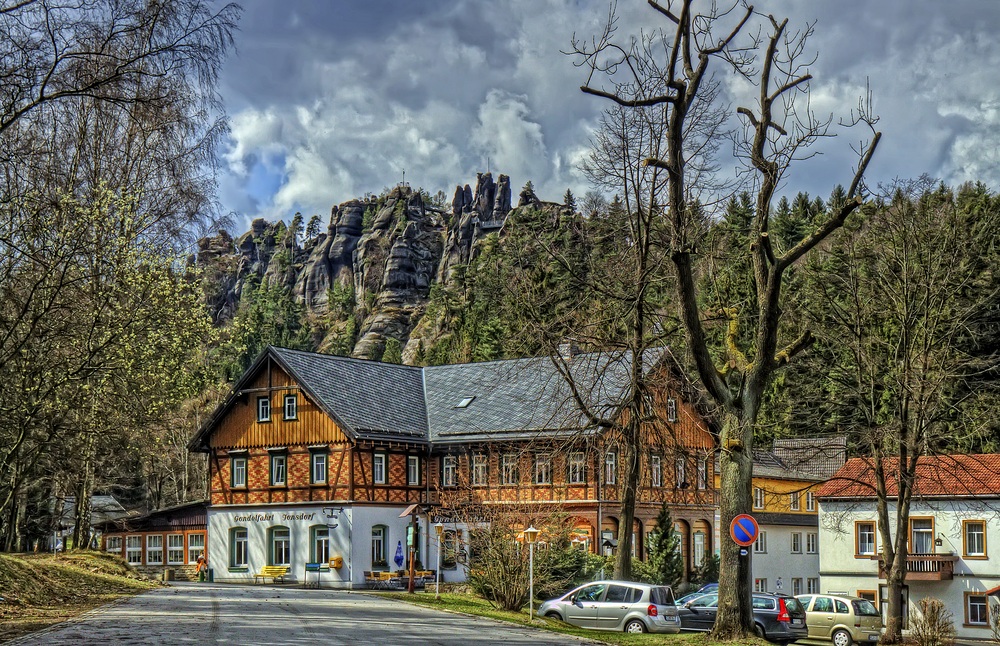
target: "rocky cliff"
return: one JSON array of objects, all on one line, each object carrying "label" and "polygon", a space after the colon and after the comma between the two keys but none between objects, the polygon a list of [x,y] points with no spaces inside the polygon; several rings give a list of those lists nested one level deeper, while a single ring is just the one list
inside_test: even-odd
[{"label": "rocky cliff", "polygon": [[[225,233],[200,240],[196,262],[207,275],[209,305],[217,325],[226,326],[236,315],[251,286],[279,287],[290,292],[308,320],[317,349],[360,357],[415,362],[428,331],[413,333],[429,302],[432,284],[448,285],[463,266],[476,256],[478,245],[488,235],[501,232],[512,210],[510,178],[480,173],[474,189],[468,185],[456,187],[450,206],[430,203],[425,193],[400,185],[377,197],[350,200],[333,207],[326,232],[309,237],[300,236],[301,218],[298,214],[291,225],[255,220],[249,231],[235,239]],[[530,190],[520,195],[518,208],[542,205]]]}]

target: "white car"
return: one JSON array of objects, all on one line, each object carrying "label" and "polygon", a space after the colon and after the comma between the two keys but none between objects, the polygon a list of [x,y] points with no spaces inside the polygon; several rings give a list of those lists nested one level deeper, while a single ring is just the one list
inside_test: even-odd
[{"label": "white car", "polygon": [[640,633],[646,632],[675,634],[680,632],[681,625],[672,589],[668,586],[622,581],[596,581],[579,587],[560,597],[542,603],[538,611],[539,615],[560,620],[579,627],[600,630]]}]

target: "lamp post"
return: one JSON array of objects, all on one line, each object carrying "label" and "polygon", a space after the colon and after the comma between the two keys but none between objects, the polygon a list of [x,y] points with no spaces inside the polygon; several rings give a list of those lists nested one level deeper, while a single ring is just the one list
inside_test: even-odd
[{"label": "lamp post", "polygon": [[436,585],[435,591],[436,589],[435,599],[440,600],[440,579],[441,557],[441,544],[444,528],[443,523],[439,522],[434,525],[434,529],[437,537],[437,567],[435,571]]},{"label": "lamp post", "polygon": [[539,531],[530,525],[529,528],[523,531],[524,536],[526,541],[529,545],[529,622],[533,621],[533,550]]}]

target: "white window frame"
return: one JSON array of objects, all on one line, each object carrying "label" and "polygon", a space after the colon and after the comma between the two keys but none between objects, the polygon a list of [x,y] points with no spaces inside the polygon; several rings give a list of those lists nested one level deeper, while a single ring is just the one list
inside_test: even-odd
[{"label": "white window frame", "polygon": [[754,578],[754,592],[767,593],[767,578]]},{"label": "white window frame", "polygon": [[806,491],[806,511],[815,511],[816,507],[815,502],[815,494],[811,491]]},{"label": "white window frame", "polygon": [[[989,598],[983,593],[975,593],[965,594],[965,615],[968,625],[973,626],[987,626],[990,624],[989,617],[990,610],[989,605]],[[982,610],[976,613],[982,618],[979,620],[973,620],[973,616],[972,611],[973,605]],[[973,598],[982,599],[982,603],[972,604]]]},{"label": "white window frame", "polygon": [[763,488],[759,487],[754,487],[754,492],[753,505],[754,509],[763,509],[765,505],[765,499],[764,492]]},{"label": "white window frame", "polygon": [[708,458],[702,458],[698,461],[697,468],[697,488],[700,490],[704,490],[708,488]]},{"label": "white window frame", "polygon": [[811,577],[807,579],[807,589],[806,594],[820,594],[819,577]]},{"label": "white window frame", "polygon": [[677,422],[677,403],[676,398],[672,397],[668,397],[666,402],[667,414],[667,422]]},{"label": "white window frame", "polygon": [[457,486],[458,460],[456,456],[450,455],[446,455],[442,457],[442,486],[447,487],[453,487]]},{"label": "white window frame", "polygon": [[239,568],[243,568],[248,566],[248,530],[244,527],[235,527],[230,529],[230,567]]},{"label": "white window frame", "polygon": [[694,567],[700,567],[705,559],[706,555],[707,537],[704,531],[699,530],[692,533],[693,555],[693,563]]},{"label": "white window frame", "polygon": [[801,554],[803,550],[802,539],[802,532],[791,532],[791,553],[796,554]]},{"label": "white window frame", "polygon": [[[875,521],[861,521],[855,524],[855,542],[857,550],[857,556],[874,556],[876,553],[876,535],[877,527]],[[862,531],[863,526],[871,530]],[[863,535],[865,539],[863,543]]]},{"label": "white window frame", "polygon": [[658,455],[652,455],[650,459],[651,481],[651,485],[654,487],[662,487],[662,468],[661,457]]},{"label": "white window frame", "polygon": [[287,455],[284,453],[272,453],[269,458],[270,486],[275,487],[287,486]]},{"label": "white window frame", "polygon": [[570,452],[567,461],[567,484],[586,484],[586,465],[584,452]]},{"label": "white window frame", "polygon": [[122,536],[110,536],[106,538],[105,551],[110,552],[115,552],[120,554],[122,552],[123,538]]},{"label": "white window frame", "polygon": [[486,486],[488,483],[488,455],[480,453],[472,455],[471,474],[471,481],[473,486]]},{"label": "white window frame", "polygon": [[541,454],[536,454],[534,461],[534,483],[538,485],[548,485],[552,484],[551,456],[545,452]]},{"label": "white window frame", "polygon": [[377,525],[372,527],[371,532],[371,556],[373,567],[381,567],[383,563],[388,565],[386,548],[388,537],[388,528],[384,525]]},{"label": "white window frame", "polygon": [[126,559],[129,564],[136,565],[141,565],[143,562],[143,540],[141,535],[126,535]]},{"label": "white window frame", "polygon": [[230,456],[231,482],[231,488],[245,488],[247,485],[248,463],[246,455]]},{"label": "white window frame", "polygon": [[683,484],[686,483],[686,461],[684,457],[677,457],[675,460],[675,479],[676,487],[683,488]]},{"label": "white window frame", "polygon": [[374,484],[387,484],[388,456],[385,452],[377,452],[373,454],[372,469],[372,478]]},{"label": "white window frame", "polygon": [[328,526],[323,525],[311,526],[312,552],[311,556],[314,563],[327,563],[330,559],[330,531]]},{"label": "white window frame", "polygon": [[310,484],[326,484],[328,479],[328,454],[324,451],[312,451],[310,457]]},{"label": "white window frame", "polygon": [[789,495],[789,506],[790,510],[795,511],[800,511],[800,492],[791,492]]},{"label": "white window frame", "polygon": [[814,532],[810,532],[806,534],[806,554],[813,554],[818,553],[818,533]]},{"label": "white window frame", "polygon": [[421,479],[420,456],[412,455],[407,455],[407,486],[419,486],[421,483]]},{"label": "white window frame", "polygon": [[760,554],[767,553],[767,531],[759,530],[757,539],[753,544],[753,552]]},{"label": "white window frame", "polygon": [[269,529],[269,565],[282,566],[290,565],[291,561],[291,539],[290,528],[283,526],[275,526]]},{"label": "white window frame", "polygon": [[185,542],[183,534],[167,534],[167,565],[183,565],[185,553]]},{"label": "white window frame", "polygon": [[[985,520],[967,520],[963,522],[963,556],[981,558],[987,556],[986,547],[986,524]],[[973,548],[970,538],[973,535],[977,536],[977,540],[979,543],[978,549]],[[973,527],[977,527],[980,531],[970,531]]]},{"label": "white window frame", "polygon": [[799,577],[795,577],[791,579],[791,596],[797,596],[802,594],[803,579]]},{"label": "white window frame", "polygon": [[297,395],[293,394],[285,395],[283,401],[283,416],[284,420],[289,421],[297,420]]},{"label": "white window frame", "polygon": [[270,398],[266,396],[257,398],[257,422],[271,422],[271,415]]},{"label": "white window frame", "polygon": [[187,546],[188,564],[196,564],[199,556],[205,554],[206,535],[202,533],[193,533],[187,535]]},{"label": "white window frame", "polygon": [[605,458],[605,484],[612,485],[616,484],[616,480],[618,464],[618,456],[616,451],[607,451]]},{"label": "white window frame", "polygon": [[146,536],[146,563],[149,565],[162,565],[164,557],[163,546],[163,535],[159,534],[151,534]]},{"label": "white window frame", "polygon": [[518,485],[518,455],[513,453],[506,453],[501,456],[501,484],[506,485]]}]

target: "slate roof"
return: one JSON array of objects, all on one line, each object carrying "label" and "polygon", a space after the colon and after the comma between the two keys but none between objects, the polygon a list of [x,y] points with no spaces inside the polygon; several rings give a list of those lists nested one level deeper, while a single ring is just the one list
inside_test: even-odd
[{"label": "slate roof", "polygon": [[818,479],[828,479],[845,464],[847,457],[847,437],[842,435],[832,436],[800,437],[775,440],[773,444],[773,452],[780,461],[789,468],[815,475]]},{"label": "slate roof", "polygon": [[313,397],[319,406],[338,421],[344,429],[357,437],[376,438],[403,437],[412,440],[426,440],[428,433],[421,368],[274,347],[270,349],[279,362]]},{"label": "slate roof", "polygon": [[[1000,454],[922,456],[918,458],[913,495],[920,498],[1000,497]],[[875,485],[874,460],[870,458],[852,458],[829,480],[821,486],[817,494],[820,498],[861,499],[875,497]],[[883,462],[887,477],[887,497],[899,496],[894,476],[898,472],[899,458],[887,458]]]},{"label": "slate roof", "polygon": [[818,526],[818,516],[813,513],[799,513],[767,512],[755,511],[752,516],[762,525],[806,526],[810,526],[814,527]]},{"label": "slate roof", "polygon": [[188,528],[204,528],[207,523],[207,501],[204,500],[184,503],[138,516],[118,518],[94,524],[95,528],[104,533],[126,531],[147,531],[168,530]]}]

